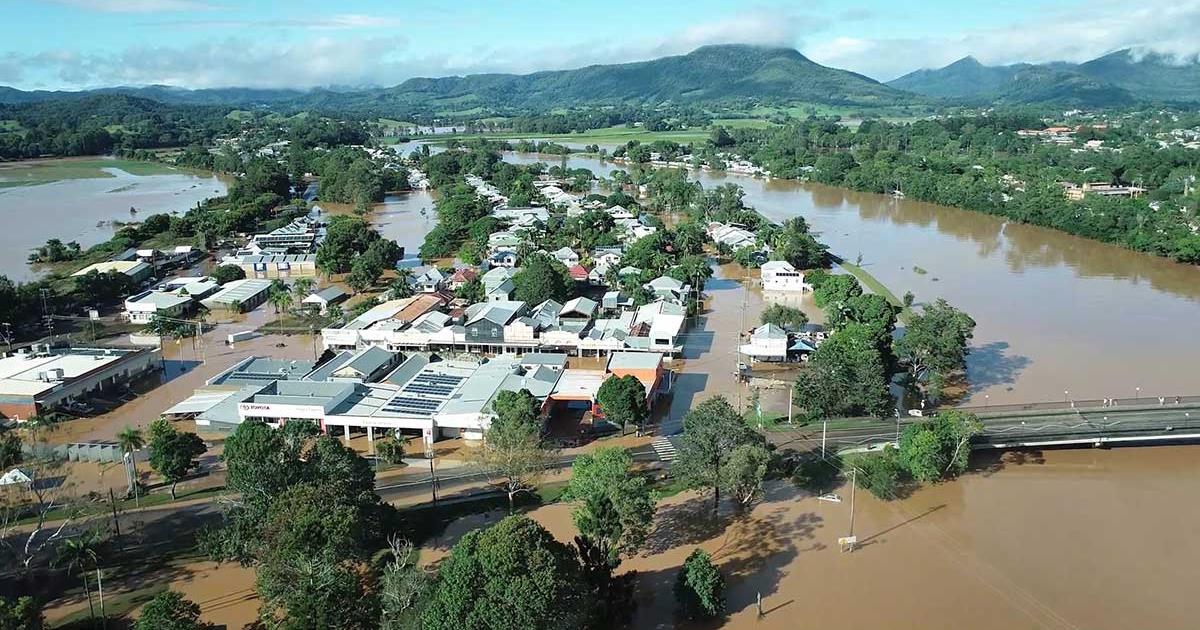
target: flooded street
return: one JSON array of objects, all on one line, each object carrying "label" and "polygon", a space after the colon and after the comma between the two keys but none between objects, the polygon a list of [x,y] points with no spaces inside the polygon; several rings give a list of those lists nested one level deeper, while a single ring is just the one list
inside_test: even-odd
[{"label": "flooded street", "polygon": [[373,211],[368,218],[383,238],[393,240],[405,250],[405,261],[417,261],[419,250],[426,236],[438,223],[432,194],[425,190],[415,190],[409,192],[388,194],[382,203],[375,205]]},{"label": "flooded street", "polygon": [[[788,180],[767,180],[732,174],[693,171],[693,177],[707,188],[733,182],[746,190],[746,202],[774,221],[803,215],[833,252],[852,260],[862,253],[864,267],[899,296],[911,290],[919,303],[945,298],[978,321],[968,367],[971,388],[967,404],[1027,402],[1073,398],[1133,397],[1137,387],[1148,396],[1187,395],[1197,389],[1192,358],[1200,353],[1200,268],[1037,227],[1006,222],[998,217],[930,204]],[[570,157],[566,165],[606,175],[625,166],[586,157]],[[553,156],[507,153],[505,159],[518,163],[561,163]]]},{"label": "flooded street", "polygon": [[[204,177],[185,172],[161,175],[137,176],[115,168],[105,169],[113,177],[68,179],[37,185],[0,188],[0,219],[5,227],[0,233],[0,273],[15,281],[30,281],[40,274],[25,263],[30,250],[44,244],[48,238],[58,238],[64,242],[77,241],[85,248],[109,239],[118,228],[112,221],[135,222],[155,213],[185,211],[206,198],[225,195],[227,185],[215,176]],[[129,208],[136,208],[137,213],[131,213]]]}]

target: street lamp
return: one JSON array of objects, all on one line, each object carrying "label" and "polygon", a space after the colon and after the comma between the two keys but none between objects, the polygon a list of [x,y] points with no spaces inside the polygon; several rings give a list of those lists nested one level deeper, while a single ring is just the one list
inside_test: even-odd
[{"label": "street lamp", "polygon": [[1140,386],[1136,386],[1138,387],[1135,387],[1135,399],[1138,398],[1140,398]]}]

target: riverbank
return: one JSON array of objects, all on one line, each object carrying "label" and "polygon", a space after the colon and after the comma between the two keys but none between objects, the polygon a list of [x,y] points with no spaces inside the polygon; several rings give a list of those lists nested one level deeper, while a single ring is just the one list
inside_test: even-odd
[{"label": "riverbank", "polygon": [[43,159],[12,162],[0,162],[0,187],[31,186],[72,179],[99,179],[120,177],[109,169],[116,169],[130,175],[140,177],[181,173],[200,173],[189,169],[183,169],[156,162],[92,156],[88,157]]}]

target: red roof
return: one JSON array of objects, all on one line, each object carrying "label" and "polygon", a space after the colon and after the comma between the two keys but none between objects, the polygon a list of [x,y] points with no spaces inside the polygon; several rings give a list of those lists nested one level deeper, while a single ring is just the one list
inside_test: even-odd
[{"label": "red roof", "polygon": [[464,283],[472,281],[478,277],[478,273],[472,268],[464,268],[458,270],[450,277],[449,281],[452,283]]},{"label": "red roof", "polygon": [[581,265],[575,264],[568,269],[569,275],[575,280],[587,280],[589,276],[589,271]]}]

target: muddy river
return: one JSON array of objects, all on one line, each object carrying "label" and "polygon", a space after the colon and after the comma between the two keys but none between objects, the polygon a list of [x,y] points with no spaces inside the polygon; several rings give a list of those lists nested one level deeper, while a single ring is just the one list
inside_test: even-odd
[{"label": "muddy river", "polygon": [[115,168],[105,169],[113,177],[69,179],[36,185],[0,188],[0,220],[4,228],[0,233],[0,273],[15,281],[29,281],[40,274],[26,264],[29,251],[51,238],[58,238],[64,242],[77,241],[85,248],[109,239],[116,230],[115,221],[133,222],[155,213],[185,211],[204,199],[225,194],[227,185],[215,176],[205,177],[183,172],[161,175],[137,176]]},{"label": "muddy river", "polygon": [[[936,205],[786,180],[768,180],[733,174],[694,172],[693,176],[707,188],[730,182],[744,187],[747,203],[775,221],[802,214],[834,252],[853,261],[861,253],[863,267],[898,295],[911,291],[919,303],[944,298],[973,316],[979,322],[967,368],[971,387],[967,402],[975,404],[1111,397],[1153,396],[1200,393],[1192,359],[1200,353],[1200,269],[1047,229],[1006,222],[1000,218]],[[571,157],[565,163],[604,175],[622,166],[593,158]],[[561,164],[555,156],[506,154],[511,162]]]}]

